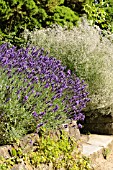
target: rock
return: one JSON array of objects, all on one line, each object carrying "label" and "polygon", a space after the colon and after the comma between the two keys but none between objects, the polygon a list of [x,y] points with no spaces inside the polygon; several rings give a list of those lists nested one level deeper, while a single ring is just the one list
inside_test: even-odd
[{"label": "rock", "polygon": [[20,142],[19,143],[19,144],[23,151],[23,153],[27,153],[32,151],[36,148],[33,146],[35,142],[39,139],[39,135],[36,133],[31,133],[33,134],[29,134],[21,138]]},{"label": "rock", "polygon": [[88,132],[100,134],[113,135],[113,107],[111,104],[111,106],[103,108],[100,108],[85,114],[86,116],[84,124],[84,126],[83,130],[80,131],[84,132]]},{"label": "rock", "polygon": [[18,164],[15,164],[12,168],[11,170],[33,170],[33,169],[26,160],[26,162],[25,163],[22,159],[22,162]]},{"label": "rock", "polygon": [[44,164],[41,165],[34,169],[35,170],[53,170],[53,166]]},{"label": "rock", "polygon": [[67,127],[64,123],[63,127],[65,127],[63,129],[68,133],[69,137],[73,137],[75,140],[75,141],[80,139],[80,132],[77,126],[77,125],[76,121],[72,121]]},{"label": "rock", "polygon": [[34,142],[35,143],[39,138],[39,135],[36,133],[32,133],[30,134],[29,134],[21,138],[20,143],[21,147],[24,148],[28,145],[32,146]]},{"label": "rock", "polygon": [[22,163],[20,164],[15,165],[10,169],[13,170],[28,170],[25,165],[26,164]]},{"label": "rock", "polygon": [[7,145],[3,146],[0,146],[0,156],[1,156],[7,159],[8,158],[10,158],[9,150],[11,149],[11,145]]},{"label": "rock", "polygon": [[113,123],[97,123],[99,124],[95,123],[87,123],[89,124],[85,124],[84,127],[83,132],[86,132],[84,133],[88,132],[100,134],[111,135],[113,135]]},{"label": "rock", "polygon": [[74,140],[79,140],[80,138],[80,132],[77,126],[77,125],[76,121],[72,121],[71,125],[69,127],[69,135],[70,137],[74,137],[76,139]]}]

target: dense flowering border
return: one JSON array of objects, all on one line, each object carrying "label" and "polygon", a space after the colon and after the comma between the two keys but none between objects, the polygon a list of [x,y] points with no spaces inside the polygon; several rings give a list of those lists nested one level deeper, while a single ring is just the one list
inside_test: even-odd
[{"label": "dense flowering border", "polygon": [[[66,67],[62,66],[61,62],[53,57],[49,57],[48,54],[44,54],[44,50],[43,49],[39,49],[37,50],[34,46],[32,49],[28,47],[26,49],[22,48],[17,50],[15,46],[11,47],[7,44],[4,44],[0,46],[0,67],[1,67],[7,72],[8,78],[9,79],[11,84],[15,83],[14,82],[14,80],[10,79],[15,75],[19,75],[18,77],[22,75],[25,75],[23,76],[24,78],[23,83],[25,83],[25,86],[14,87],[12,88],[17,88],[16,93],[19,101],[21,97],[21,101],[24,105],[29,99],[31,94],[35,98],[36,98],[40,97],[43,93],[43,91],[37,91],[38,89],[36,85],[39,84],[45,89],[49,89],[54,95],[48,100],[47,98],[44,98],[43,101],[45,104],[45,108],[42,112],[38,113],[37,114],[36,106],[38,103],[33,104],[32,108],[30,110],[34,118],[35,117],[38,121],[38,119],[43,120],[43,117],[46,117],[48,110],[54,114],[59,110],[61,105],[63,106],[63,111],[67,118],[68,119],[73,119],[79,121],[84,120],[85,116],[81,113],[82,109],[86,107],[86,104],[89,100],[88,96],[88,92],[86,90],[86,85],[85,85],[83,80],[81,81],[75,74],[71,74],[71,71],[69,70],[66,71]],[[40,121],[40,122],[37,126],[37,128],[41,127],[44,124],[49,123],[48,121],[42,122],[44,121]],[[58,99],[61,99],[60,107],[57,103],[53,105],[54,101]],[[60,114],[58,114],[53,118],[57,119],[60,119]],[[10,98],[6,98],[6,102],[10,102]],[[19,96],[19,94],[22,94],[23,96]],[[81,127],[80,123],[78,126]]]}]

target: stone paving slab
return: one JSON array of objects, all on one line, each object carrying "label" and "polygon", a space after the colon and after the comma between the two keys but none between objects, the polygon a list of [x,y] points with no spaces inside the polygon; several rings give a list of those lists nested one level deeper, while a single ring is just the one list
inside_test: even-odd
[{"label": "stone paving slab", "polygon": [[83,148],[82,154],[86,155],[84,156],[89,156],[98,152],[99,151],[100,151],[104,148],[105,148],[109,147],[107,146],[113,147],[113,145],[111,146],[110,145],[113,141],[113,135],[102,135],[93,134],[89,135],[81,135],[82,146]]}]

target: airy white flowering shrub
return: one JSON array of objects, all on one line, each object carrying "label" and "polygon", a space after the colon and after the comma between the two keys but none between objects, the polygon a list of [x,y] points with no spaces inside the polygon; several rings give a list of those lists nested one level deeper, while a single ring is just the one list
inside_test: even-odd
[{"label": "airy white flowering shrub", "polygon": [[34,30],[33,32],[29,32],[27,29],[23,34],[23,35],[30,43],[31,44],[39,47],[43,47],[46,50],[50,52],[51,56],[53,56],[61,60],[63,64],[67,65],[67,67],[74,71],[76,71],[76,73],[80,78],[85,80],[88,85],[88,90],[90,94],[91,101],[88,108],[92,110],[100,108],[103,108],[112,104],[113,102],[113,43],[106,36],[104,37],[102,36],[101,31],[98,27],[94,27],[89,25],[85,19],[83,19],[83,20],[79,25],[78,27],[74,27],[72,30],[68,30],[59,26],[54,26],[50,28],[39,30]]}]

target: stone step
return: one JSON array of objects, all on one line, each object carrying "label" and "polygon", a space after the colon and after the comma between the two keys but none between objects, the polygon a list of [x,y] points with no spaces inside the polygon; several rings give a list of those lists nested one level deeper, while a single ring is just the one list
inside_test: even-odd
[{"label": "stone step", "polygon": [[[82,154],[86,156],[87,157],[89,157],[92,163],[93,169],[96,170],[94,169],[98,170],[97,166],[98,162],[98,160],[101,160],[102,164],[105,158],[106,160],[107,158],[107,157],[111,152],[112,154],[112,158],[113,156],[113,135],[99,135],[95,134],[85,135],[81,134],[82,150]],[[99,169],[99,170],[103,169],[101,170],[108,170],[108,169],[106,166],[104,169],[102,168]],[[112,164],[112,168],[111,166],[110,170],[113,170],[113,166],[113,162],[109,162]],[[107,167],[107,162],[106,165]],[[97,164],[96,162],[97,160]]]}]

